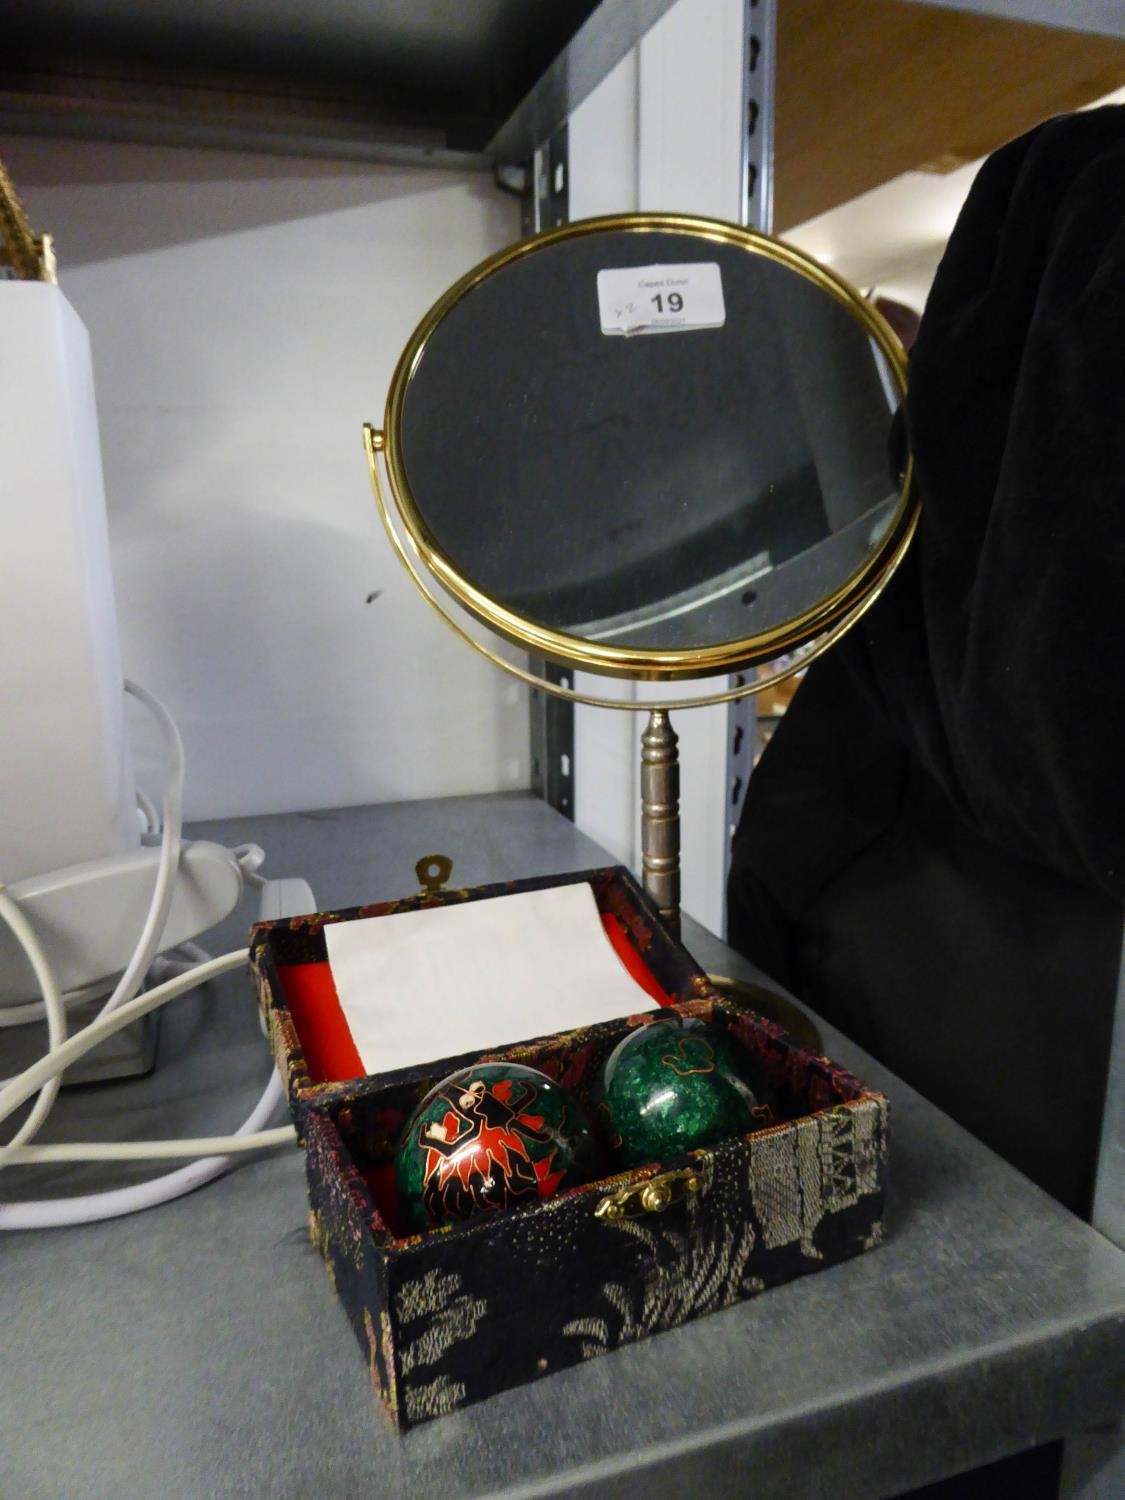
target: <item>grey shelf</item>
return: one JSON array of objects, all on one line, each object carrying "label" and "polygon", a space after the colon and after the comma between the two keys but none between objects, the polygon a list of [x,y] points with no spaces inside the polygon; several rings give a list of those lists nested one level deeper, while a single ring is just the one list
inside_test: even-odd
[{"label": "grey shelf", "polygon": [[[1125,1254],[1072,1216],[844,1038],[825,1026],[826,1050],[892,1100],[890,1183],[885,1243],[868,1255],[395,1437],[378,1419],[367,1365],[307,1236],[302,1161],[296,1150],[251,1161],[204,1190],[126,1221],[6,1239],[1,1245],[0,1494],[27,1500],[221,1500],[266,1495],[276,1500],[437,1500],[746,1500],[875,1500],[1061,1435],[1120,1420],[1125,1406]],[[272,874],[305,876],[324,907],[395,897],[414,886],[414,860],[435,848],[455,858],[454,880],[468,884],[604,864],[604,852],[538,799],[513,795],[221,821],[194,831],[225,842],[260,841]],[[247,978],[232,974],[166,1009],[159,1067],[147,1080],[66,1091],[44,1138],[135,1138],[229,1130],[248,1110],[270,1067]],[[4,1173],[4,1196],[63,1195],[134,1179],[144,1169],[92,1167]],[[686,945],[708,969],[761,980],[746,962],[688,920]],[[253,908],[248,900],[207,942],[214,952],[243,944]]]},{"label": "grey shelf", "polygon": [[0,69],[0,132],[47,134],[466,167],[525,161],[670,6],[673,0],[471,0],[319,0],[313,5],[288,0],[39,0],[18,2],[5,16]]}]

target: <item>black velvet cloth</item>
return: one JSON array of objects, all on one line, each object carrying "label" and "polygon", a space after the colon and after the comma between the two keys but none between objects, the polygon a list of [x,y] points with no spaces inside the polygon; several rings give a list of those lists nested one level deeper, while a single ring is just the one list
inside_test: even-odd
[{"label": "black velvet cloth", "polygon": [[924,510],[915,544],[884,596],[838,648],[812,667],[752,778],[734,848],[729,895],[730,941],[1074,1211],[1089,1213],[1125,911],[1125,709],[1121,687],[1125,638],[1125,108],[1106,108],[1050,121],[996,153],[982,166],[938,271],[913,351],[905,418]]}]

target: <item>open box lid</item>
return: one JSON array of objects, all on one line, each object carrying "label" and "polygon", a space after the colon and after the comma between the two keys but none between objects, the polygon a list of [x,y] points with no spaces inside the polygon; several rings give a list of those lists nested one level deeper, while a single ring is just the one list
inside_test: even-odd
[{"label": "open box lid", "polygon": [[[690,999],[710,990],[707,978],[681,946],[666,932],[652,903],[624,868],[610,868],[420,895],[393,901],[257,925],[251,937],[251,960],[278,1064],[288,1081],[290,1099],[299,1116],[303,1104],[331,1096],[342,1084],[363,1077],[408,1071],[435,1058],[475,1054],[550,1033]],[[546,1003],[534,992],[523,1006],[518,992],[493,1006],[488,993],[489,953],[477,947],[474,1003],[459,983],[457,925],[468,907],[487,902],[498,915],[515,897],[585,888],[587,943],[599,969],[616,978],[598,998],[544,989]],[[349,968],[349,939],[339,940],[343,927],[374,928],[411,913],[448,918],[453,934],[447,954],[456,1020],[483,1021],[478,1040],[462,1043],[428,1003],[426,977],[398,984],[364,964],[357,967],[360,991],[365,984],[375,990],[378,1011],[388,1008],[409,1050],[383,1051],[378,1027],[371,1028],[371,1052],[358,1044],[337,988],[335,948],[345,950],[344,972]],[[536,982],[552,982],[556,968],[573,988],[577,969],[569,953],[547,962],[532,941],[524,953]],[[402,1061],[417,1052],[416,1064]],[[494,1017],[497,1035],[488,1033]]]}]

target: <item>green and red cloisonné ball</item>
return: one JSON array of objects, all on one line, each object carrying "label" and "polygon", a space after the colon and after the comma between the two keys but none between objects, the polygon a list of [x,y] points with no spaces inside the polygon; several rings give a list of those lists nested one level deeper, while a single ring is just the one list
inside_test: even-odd
[{"label": "green and red cloisonn\u00e9 ball", "polygon": [[776,1118],[769,1087],[754,1059],[720,1027],[692,1018],[666,1015],[633,1030],[616,1046],[603,1068],[597,1113],[617,1165],[626,1167],[658,1161],[770,1125]]},{"label": "green and red cloisonn\u00e9 ball", "polygon": [[549,1197],[562,1188],[578,1185],[596,1174],[598,1163],[594,1138],[576,1098],[546,1075],[523,1065],[487,1062],[461,1070],[442,1080],[425,1096],[405,1128],[396,1157],[396,1177],[403,1204],[413,1229],[421,1229]]}]

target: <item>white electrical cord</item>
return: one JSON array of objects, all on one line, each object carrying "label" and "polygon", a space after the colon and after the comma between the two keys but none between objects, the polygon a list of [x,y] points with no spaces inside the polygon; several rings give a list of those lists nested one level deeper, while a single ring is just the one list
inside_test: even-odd
[{"label": "white electrical cord", "polygon": [[[126,679],[124,689],[152,712],[161,730],[170,766],[163,801],[163,825],[161,851],[152,898],[142,931],[132,958],[98,1016],[106,1016],[136,995],[155,958],[173,898],[181,849],[183,791],[185,776],[185,757],[179,731],[164,705],[145,689]],[[19,927],[13,925],[11,910],[2,912],[25,951],[40,983],[52,1051],[66,1037],[65,1005],[44,954],[23,914],[9,896],[8,901],[18,915]],[[0,1168],[8,1161],[12,1148],[34,1138],[53,1107],[62,1080],[53,1076],[15,1138],[0,1150]],[[34,1010],[19,1006],[0,1013],[11,1024],[14,1008],[19,1022],[38,1018]]]},{"label": "white electrical cord", "polygon": [[51,1145],[36,1145],[17,1147],[11,1161],[17,1165],[119,1161],[192,1159],[220,1153],[226,1155],[252,1152],[274,1145],[291,1144],[295,1138],[292,1126],[281,1126],[249,1136],[234,1134],[225,1136],[143,1141],[123,1143],[87,1142]]},{"label": "white electrical cord", "polygon": [[261,847],[252,843],[244,843],[229,850],[237,862],[245,882],[259,889],[268,883],[258,872],[265,859],[265,854]]},{"label": "white electrical cord", "polygon": [[[51,966],[35,933],[22,910],[4,887],[0,884],[0,914],[22,946],[40,985],[47,1020],[49,1048],[53,1051],[62,1046],[66,1039],[66,1021],[64,1005]],[[61,1075],[56,1074],[46,1080],[34,1107],[10,1142],[0,1147],[0,1169],[4,1166],[15,1150],[33,1137],[46,1119],[53,1105],[60,1086]]]},{"label": "white electrical cord", "polygon": [[[245,964],[249,953],[245,949],[213,959],[195,943],[183,943],[170,956],[156,956],[174,892],[181,850],[184,753],[178,730],[164,706],[144,689],[128,681],[125,689],[151,710],[161,727],[169,760],[168,779],[162,803],[163,827],[149,798],[138,796],[138,803],[150,829],[145,842],[161,837],[161,853],[150,907],[134,954],[110,997],[94,1021],[67,1040],[65,1008],[97,993],[101,986],[87,986],[62,996],[49,962],[27,918],[12,897],[0,885],[0,915],[21,944],[40,985],[42,1000],[14,1007],[0,1007],[0,1027],[47,1019],[49,1050],[39,1061],[12,1079],[0,1081],[0,1124],[38,1091],[40,1096],[12,1140],[0,1147],[0,1166],[86,1161],[166,1159],[188,1155],[202,1158],[150,1182],[80,1197],[39,1202],[0,1204],[0,1230],[59,1227],[114,1218],[164,1203],[214,1179],[230,1167],[232,1155],[294,1142],[293,1127],[262,1129],[283,1096],[276,1072],[248,1119],[231,1135],[184,1140],[28,1146],[53,1106],[64,1070],[107,1038],[162,1005],[213,977]],[[267,883],[258,871],[266,856],[256,844],[244,844],[231,851],[246,882],[259,887]],[[173,976],[137,998],[137,991],[149,973],[168,973]]]},{"label": "white electrical cord", "polygon": [[[142,1184],[75,1198],[38,1202],[0,1204],[0,1231],[69,1226],[123,1216],[166,1202],[213,1180],[230,1166],[230,1152],[258,1149],[296,1141],[292,1127],[261,1130],[282,1097],[280,1078],[274,1073],[253,1112],[234,1134],[236,1145],[228,1137],[194,1143],[225,1154],[206,1157],[167,1175]],[[0,1122],[6,1119],[35,1092],[100,1043],[144,1015],[211,978],[246,965],[248,949],[224,955],[160,985],[97,1020],[49,1052],[0,1090]],[[119,1147],[112,1159],[149,1159],[174,1142],[139,1142]],[[74,1148],[28,1148],[36,1161],[38,1151],[86,1149],[80,1145]]]},{"label": "white electrical cord", "polygon": [[181,850],[183,793],[185,777],[185,755],[178,729],[164,705],[145,689],[126,679],[125,690],[148,708],[156,719],[161,730],[170,767],[162,804],[162,839],[156,879],[147,917],[132,958],[98,1016],[110,1014],[137,993],[158,951],[173,898]]},{"label": "white electrical cord", "polygon": [[151,799],[138,788],[135,794],[137,806],[144,820],[146,834],[159,836],[161,827],[160,815]]},{"label": "white electrical cord", "polygon": [[0,1124],[45,1084],[106,1039],[157,1008],[213,977],[245,966],[248,960],[248,949],[231,952],[161,984],[120,1006],[113,1014],[99,1016],[74,1036],[51,1048],[47,1053],[0,1089]]},{"label": "white electrical cord", "polygon": [[[168,1202],[200,1187],[220,1176],[230,1166],[230,1157],[225,1155],[204,1159],[142,1184],[83,1196],[49,1201],[0,1204],[0,1231],[69,1227],[125,1216]],[[255,1109],[235,1134],[248,1139],[265,1124],[283,1097],[279,1076],[275,1072]]]}]

